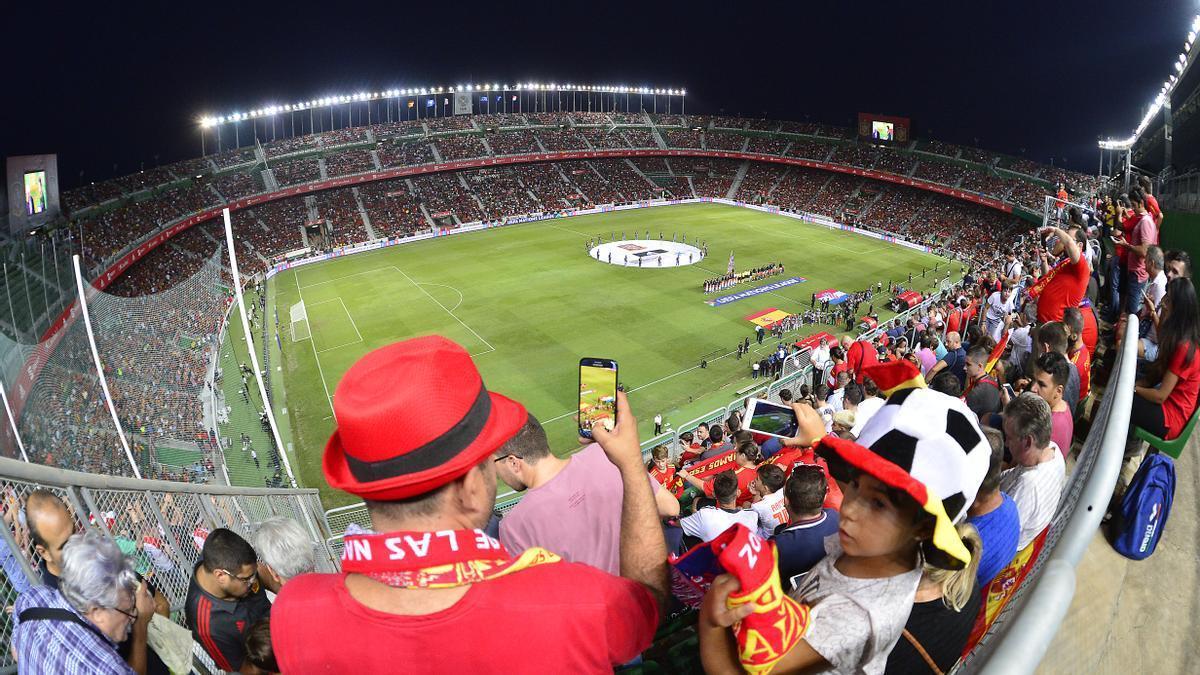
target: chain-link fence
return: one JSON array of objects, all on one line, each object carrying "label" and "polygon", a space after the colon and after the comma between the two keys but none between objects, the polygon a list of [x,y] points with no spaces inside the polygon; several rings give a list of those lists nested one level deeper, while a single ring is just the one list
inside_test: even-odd
[{"label": "chain-link fence", "polygon": [[[122,478],[67,471],[0,457],[0,485],[3,491],[2,505],[5,527],[0,528],[0,600],[11,609],[20,593],[41,582],[48,566],[29,527],[30,511],[43,512],[65,508],[77,532],[93,529],[113,538],[124,553],[133,559],[136,570],[150,581],[167,599],[171,619],[183,625],[187,590],[207,535],[215,528],[226,527],[249,539],[258,523],[272,516],[287,516],[302,524],[311,534],[318,571],[337,571],[339,557],[326,544],[330,529],[319,507],[317,490],[272,490],[264,488],[237,488]],[[14,622],[10,611],[0,613],[0,673],[17,671],[10,648]],[[197,649],[200,666],[204,661],[201,650]],[[217,672],[209,661],[206,672]]]}]

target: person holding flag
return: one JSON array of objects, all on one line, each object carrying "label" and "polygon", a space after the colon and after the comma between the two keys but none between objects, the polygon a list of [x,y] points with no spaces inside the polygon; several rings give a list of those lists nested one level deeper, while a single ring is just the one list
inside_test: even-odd
[{"label": "person holding flag", "polygon": [[735,271],[735,266],[734,251],[731,251],[727,267],[727,274],[733,275]]}]

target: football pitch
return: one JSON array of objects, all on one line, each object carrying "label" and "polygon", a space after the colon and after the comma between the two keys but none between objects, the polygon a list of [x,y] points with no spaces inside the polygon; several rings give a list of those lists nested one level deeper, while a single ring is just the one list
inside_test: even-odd
[{"label": "football pitch", "polygon": [[[849,292],[915,274],[914,288],[924,291],[935,286],[933,273],[921,280],[921,271],[946,260],[894,244],[754,210],[716,204],[691,204],[630,210],[522,224],[412,243],[293,269],[273,277],[268,286],[267,317],[279,316],[279,342],[271,335],[271,374],[277,417],[299,481],[320,489],[327,508],[358,500],[327,487],[321,473],[321,453],[334,426],[331,398],[342,375],[357,359],[372,349],[416,335],[441,334],[460,343],[474,358],[488,388],[521,401],[544,425],[555,453],[566,454],[577,448],[574,414],[578,406],[578,362],[581,357],[615,358],[644,439],[650,437],[656,412],[670,425],[680,424],[732,400],[736,391],[751,384],[751,358],[736,359],[734,349],[747,336],[762,356],[776,347],[771,339],[754,345],[754,325],[744,317],[772,308],[796,313],[810,308],[811,294],[828,288]],[[648,229],[652,237],[680,235],[708,242],[709,256],[696,264],[665,268],[611,265],[588,257],[585,244],[589,238],[629,238]],[[739,271],[782,260],[787,272],[707,297],[701,292],[702,281],[724,273],[732,250]],[[717,307],[704,300],[798,276],[806,281]],[[308,326],[292,332],[291,309],[303,301]],[[824,330],[840,335],[836,327],[808,326],[792,338]],[[883,318],[891,315],[878,297],[874,307]]]}]

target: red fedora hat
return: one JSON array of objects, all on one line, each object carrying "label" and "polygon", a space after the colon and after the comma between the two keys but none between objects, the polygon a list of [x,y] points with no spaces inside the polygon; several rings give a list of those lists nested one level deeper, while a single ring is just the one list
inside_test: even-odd
[{"label": "red fedora hat", "polygon": [[331,486],[370,500],[391,501],[422,495],[463,475],[516,434],[528,417],[522,404],[488,391],[468,353],[459,345],[441,336],[429,336],[398,342],[367,353],[348,370],[335,389],[333,404],[337,427],[326,446],[323,459],[324,475]]}]

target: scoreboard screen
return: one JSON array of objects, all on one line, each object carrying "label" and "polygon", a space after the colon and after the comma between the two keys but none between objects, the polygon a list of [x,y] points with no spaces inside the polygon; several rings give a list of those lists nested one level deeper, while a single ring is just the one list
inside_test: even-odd
[{"label": "scoreboard screen", "polygon": [[46,171],[31,171],[24,174],[24,193],[26,208],[26,214],[31,216],[45,212],[48,207],[48,202],[46,188]]},{"label": "scoreboard screen", "polygon": [[860,138],[867,141],[883,143],[906,143],[910,138],[910,120],[906,118],[864,113],[859,113],[858,120],[858,129]]}]

